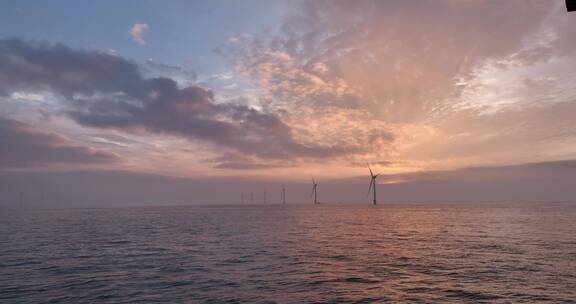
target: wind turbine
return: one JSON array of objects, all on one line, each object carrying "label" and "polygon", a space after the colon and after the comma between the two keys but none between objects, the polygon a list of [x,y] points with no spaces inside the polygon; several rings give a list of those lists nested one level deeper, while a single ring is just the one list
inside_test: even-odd
[{"label": "wind turbine", "polygon": [[368,164],[368,168],[370,172],[371,177],[370,182],[370,184],[367,195],[368,196],[370,195],[370,191],[373,190],[373,204],[375,205],[377,204],[376,193],[376,179],[380,174],[381,173],[376,174],[375,175]]},{"label": "wind turbine", "polygon": [[283,185],[282,190],[282,203],[285,204],[286,204],[286,189]]},{"label": "wind turbine", "polygon": [[312,178],[312,183],[313,183],[311,195],[310,196],[314,198],[314,204],[319,204],[317,200],[317,187],[318,185],[313,177]]}]

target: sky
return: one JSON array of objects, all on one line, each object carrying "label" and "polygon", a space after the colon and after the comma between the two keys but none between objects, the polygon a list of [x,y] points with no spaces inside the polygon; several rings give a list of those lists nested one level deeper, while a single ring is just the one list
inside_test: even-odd
[{"label": "sky", "polygon": [[311,176],[319,180],[321,200],[333,202],[367,202],[368,163],[376,173],[380,200],[393,202],[460,201],[536,201],[575,200],[576,154],[576,35],[576,14],[566,12],[564,1],[518,0],[501,1],[435,0],[284,1],[270,0],[220,1],[18,1],[0,2],[0,204],[13,205],[22,191],[30,203],[61,202],[72,204],[238,203],[241,192],[254,193],[262,202],[264,190],[274,198],[282,185],[289,185],[292,202],[308,201]]}]

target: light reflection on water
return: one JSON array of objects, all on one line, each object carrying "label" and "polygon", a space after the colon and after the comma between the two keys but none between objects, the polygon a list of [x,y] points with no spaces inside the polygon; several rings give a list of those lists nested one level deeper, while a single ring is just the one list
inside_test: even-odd
[{"label": "light reflection on water", "polygon": [[151,302],[182,303],[373,303],[392,302],[415,303],[435,302],[440,303],[576,303],[576,205],[562,204],[535,205],[471,205],[290,206],[186,207],[38,210],[32,211],[2,210],[0,217],[0,303],[43,303],[54,301],[77,303],[124,303]]}]

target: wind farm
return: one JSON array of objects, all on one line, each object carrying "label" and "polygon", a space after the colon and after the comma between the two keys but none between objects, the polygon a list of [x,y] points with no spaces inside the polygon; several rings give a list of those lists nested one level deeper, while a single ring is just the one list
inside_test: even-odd
[{"label": "wind farm", "polygon": [[[365,164],[368,170],[370,175],[369,187],[366,196],[371,199],[371,204],[375,206],[378,204],[377,178],[382,174],[380,173],[374,173],[370,164]],[[313,205],[320,205],[319,194],[318,190],[319,184],[316,178],[313,175],[311,178],[311,186],[309,196],[311,199]],[[282,185],[280,191],[280,204],[287,204],[286,196],[287,190],[285,186],[286,185]],[[268,204],[267,195],[267,191],[263,191],[263,204]],[[244,192],[242,192],[241,202],[244,203]],[[340,200],[337,202],[342,203],[342,201]],[[251,205],[253,202],[251,199]]]}]

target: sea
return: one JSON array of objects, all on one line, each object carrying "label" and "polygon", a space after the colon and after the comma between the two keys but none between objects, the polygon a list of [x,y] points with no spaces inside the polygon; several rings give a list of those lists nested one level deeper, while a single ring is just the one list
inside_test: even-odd
[{"label": "sea", "polygon": [[0,303],[576,303],[576,203],[540,203],[536,204],[502,203],[498,204],[385,204],[374,206],[365,204],[190,206],[41,209],[0,209]]}]

